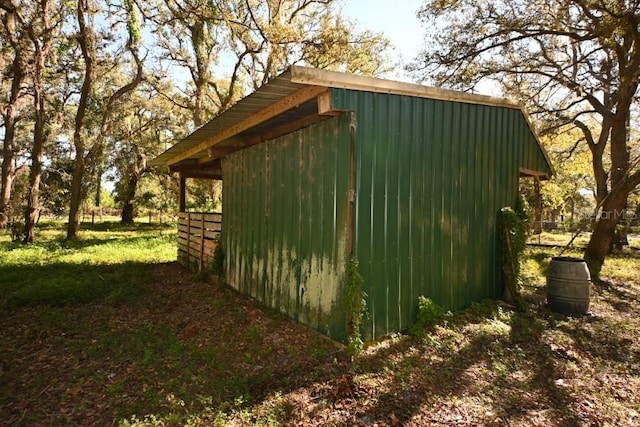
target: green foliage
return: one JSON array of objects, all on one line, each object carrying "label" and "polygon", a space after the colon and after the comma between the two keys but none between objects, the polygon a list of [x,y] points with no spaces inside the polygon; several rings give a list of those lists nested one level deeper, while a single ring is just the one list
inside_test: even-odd
[{"label": "green foliage", "polygon": [[[624,209],[629,192],[640,185],[640,169],[629,153],[637,152],[637,136],[628,125],[638,121],[638,99],[627,94],[636,94],[640,74],[640,68],[626,65],[640,62],[640,50],[636,44],[629,45],[629,40],[638,40],[640,33],[638,25],[629,25],[629,18],[636,22],[639,18],[637,2],[621,1],[538,0],[526,1],[425,0],[424,5],[418,13],[429,33],[423,50],[412,66],[416,78],[467,91],[488,80],[497,84],[508,97],[523,101],[531,111],[535,111],[542,133],[564,134],[567,138],[553,138],[566,148],[557,166],[559,187],[549,189],[549,195],[567,191],[575,198],[576,190],[594,189],[596,199],[601,203],[608,195],[618,194],[607,201],[608,209],[612,211]],[[605,224],[594,229],[584,257],[593,274],[601,267],[610,249],[608,243],[614,236],[615,228]],[[574,214],[586,200],[575,200],[571,210]],[[600,94],[604,91],[612,95],[604,103]],[[615,58],[604,68],[602,58]],[[613,117],[628,117],[627,122]],[[565,164],[568,158],[573,158],[571,165]]]},{"label": "green foliage", "polygon": [[348,329],[348,351],[351,356],[355,356],[361,352],[363,348],[363,343],[361,335],[361,324],[366,312],[366,294],[362,289],[364,281],[358,270],[359,263],[355,257],[352,255],[347,264],[346,281],[344,294],[347,309]]},{"label": "green foliage", "polygon": [[190,210],[198,212],[220,212],[222,207],[222,186],[221,181],[206,179],[190,179],[187,188],[186,200],[187,208]]},{"label": "green foliage", "polygon": [[74,165],[71,159],[63,158],[58,159],[53,159],[50,165],[44,169],[42,173],[41,184],[42,189],[41,198],[41,202],[43,207],[49,215],[58,216],[62,216],[67,209],[70,199],[71,181]]},{"label": "green foliage", "polygon": [[[374,76],[380,75],[392,70],[392,64],[388,53],[391,43],[380,33],[374,33],[370,31],[358,32],[353,23],[340,16],[335,16],[328,14],[321,19],[317,35],[312,43],[303,43],[303,54],[305,58],[305,63],[316,68]],[[354,44],[352,40],[359,40]]]},{"label": "green foliage", "polygon": [[[591,155],[588,147],[575,144],[580,140],[581,134],[573,128],[565,127],[557,132],[545,135],[541,140],[543,146],[549,155],[553,164],[557,166],[554,174],[550,180],[540,182],[540,192],[543,214],[543,218],[552,219],[564,215],[564,221],[567,228],[573,228],[583,220],[587,220],[593,213],[595,206],[595,200],[592,195],[588,194],[583,190],[595,187],[591,162]],[[528,201],[533,205],[534,201],[533,180],[521,180],[521,192],[525,193]]]},{"label": "green foliage", "polygon": [[415,336],[420,336],[424,333],[425,329],[431,329],[440,322],[441,322],[446,313],[442,307],[436,304],[430,299],[423,296],[419,296],[418,301],[418,312],[416,321],[410,328],[409,332]]},{"label": "green foliage", "polygon": [[521,268],[521,256],[526,247],[527,239],[530,233],[530,222],[527,205],[522,197],[517,202],[515,210],[509,207],[502,208],[499,213],[497,222],[501,245],[501,262],[507,289],[510,294],[506,296],[512,300],[519,306],[523,305],[520,294],[520,285],[522,280],[520,272]]},{"label": "green foliage", "polygon": [[[178,184],[175,176],[157,173],[158,174],[146,174],[139,180],[137,191],[140,196],[135,199],[138,206],[146,209],[159,212],[163,214],[168,213],[172,213],[176,208],[177,204]],[[123,201],[117,200],[121,203]]]}]

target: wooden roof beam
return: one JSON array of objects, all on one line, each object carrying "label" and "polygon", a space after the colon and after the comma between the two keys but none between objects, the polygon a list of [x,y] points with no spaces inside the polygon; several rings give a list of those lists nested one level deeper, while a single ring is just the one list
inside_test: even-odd
[{"label": "wooden roof beam", "polygon": [[329,116],[314,115],[304,117],[292,122],[285,124],[273,129],[247,138],[238,143],[228,146],[219,147],[215,146],[208,149],[210,159],[218,159],[232,153],[246,148],[296,131],[312,125],[321,121],[326,120]]},{"label": "wooden roof beam", "polygon": [[206,162],[198,162],[202,159],[197,160],[193,159],[189,159],[179,164],[174,164],[169,167],[170,172],[183,172],[198,171],[212,169],[221,169],[221,162],[218,160],[213,160],[205,157]]},{"label": "wooden roof beam", "polygon": [[345,112],[342,110],[337,110],[333,109],[330,90],[322,93],[317,97],[318,111],[318,115],[332,116],[336,116]]},{"label": "wooden roof beam", "polygon": [[323,92],[329,90],[325,87],[321,86],[305,86],[288,96],[276,102],[218,133],[210,138],[179,154],[171,159],[168,163],[173,164],[188,158],[236,135],[242,132],[260,124],[274,117],[300,105],[316,97]]},{"label": "wooden roof beam", "polygon": [[209,159],[206,160],[221,158],[236,151],[240,149],[240,147],[231,145],[233,146],[225,146],[221,147],[215,146],[209,148],[208,153]]}]

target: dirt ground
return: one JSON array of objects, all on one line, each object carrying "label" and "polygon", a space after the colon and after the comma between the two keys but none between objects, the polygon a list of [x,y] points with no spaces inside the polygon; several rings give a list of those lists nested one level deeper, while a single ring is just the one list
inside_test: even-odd
[{"label": "dirt ground", "polygon": [[531,309],[520,313],[499,302],[480,303],[461,313],[452,314],[418,336],[396,335],[370,345],[362,355],[350,362],[344,347],[222,286],[195,278],[177,263],[156,265],[156,282],[134,303],[112,304],[108,302],[56,307],[24,307],[2,312],[0,336],[0,424],[8,426],[99,425],[208,425],[371,426],[377,425],[438,426],[640,426],[640,283],[618,281],[592,287],[591,315],[573,318],[554,313],[545,308],[543,283],[535,283],[524,290]]}]

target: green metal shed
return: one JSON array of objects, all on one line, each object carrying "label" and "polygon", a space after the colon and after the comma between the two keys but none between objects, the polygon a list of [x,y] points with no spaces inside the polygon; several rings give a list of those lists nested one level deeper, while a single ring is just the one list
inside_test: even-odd
[{"label": "green metal shed", "polygon": [[425,296],[448,309],[460,309],[472,301],[501,296],[503,288],[498,257],[497,214],[502,207],[515,205],[520,176],[548,179],[553,169],[521,104],[502,99],[302,67],[292,67],[155,159],[156,165],[167,165],[185,178],[197,175],[223,179],[222,243],[225,251],[225,278],[232,287],[342,342],[348,333],[344,289],[347,261],[352,253],[358,260],[369,312],[362,331],[367,339],[404,329],[415,319],[419,296]]}]

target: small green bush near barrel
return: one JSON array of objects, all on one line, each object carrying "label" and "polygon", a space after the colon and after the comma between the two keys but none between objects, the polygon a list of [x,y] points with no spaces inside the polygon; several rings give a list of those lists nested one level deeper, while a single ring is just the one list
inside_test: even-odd
[{"label": "small green bush near barrel", "polygon": [[568,257],[553,257],[550,263],[547,272],[547,298],[548,306],[554,311],[566,314],[580,315],[587,314],[589,309],[590,293],[590,273],[584,260],[578,258]]}]

